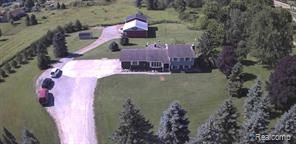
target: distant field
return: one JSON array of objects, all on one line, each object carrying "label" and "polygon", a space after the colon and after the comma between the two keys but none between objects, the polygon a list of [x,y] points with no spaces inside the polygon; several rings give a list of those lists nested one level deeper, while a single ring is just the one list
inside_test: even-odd
[{"label": "distant field", "polygon": [[[26,27],[24,24],[24,20],[18,21],[22,24],[19,24],[14,27],[9,24],[0,24],[2,30],[4,35],[1,39],[8,39],[5,41],[0,41],[0,63],[4,60],[11,57],[14,54],[28,46],[39,38],[44,34],[50,29],[54,29],[59,25],[63,25],[71,21],[78,19],[84,24],[91,25],[115,23],[124,21],[125,17],[129,15],[134,14],[139,11],[134,5],[133,1],[125,0],[119,0],[112,5],[104,6],[97,6],[78,8],[73,8],[64,10],[44,11],[37,13],[33,13],[37,16],[38,20],[41,24],[34,26]],[[178,20],[177,13],[173,9],[169,9],[165,11],[148,11],[144,8],[139,10],[143,12],[143,13],[149,17],[149,21],[166,20]],[[41,19],[44,15],[47,19]]]}]

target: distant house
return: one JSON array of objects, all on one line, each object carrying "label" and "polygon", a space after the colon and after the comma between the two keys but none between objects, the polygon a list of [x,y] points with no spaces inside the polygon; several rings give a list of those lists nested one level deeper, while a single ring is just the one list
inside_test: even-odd
[{"label": "distant house", "polygon": [[148,26],[147,17],[143,15],[139,14],[135,14],[137,15],[128,16],[125,21],[125,23],[122,29],[124,34],[131,38],[144,38],[148,37]]},{"label": "distant house", "polygon": [[131,49],[122,49],[120,53],[120,58],[122,69],[127,69],[133,71],[159,71],[164,72],[173,71],[190,71],[193,67],[196,56],[194,51],[192,45],[179,44],[175,45],[167,45],[153,44],[146,47],[147,48]]},{"label": "distant house", "polygon": [[88,39],[92,39],[93,37],[92,33],[90,32],[80,32],[79,34],[79,38],[83,40]]}]

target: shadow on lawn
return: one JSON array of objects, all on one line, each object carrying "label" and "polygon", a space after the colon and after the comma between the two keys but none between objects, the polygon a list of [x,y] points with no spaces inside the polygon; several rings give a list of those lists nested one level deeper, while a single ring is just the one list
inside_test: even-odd
[{"label": "shadow on lawn", "polygon": [[241,77],[244,82],[254,80],[258,77],[257,76],[251,73],[243,73],[242,72]]},{"label": "shadow on lawn", "polygon": [[68,58],[75,58],[83,56],[83,54],[71,53],[69,53],[67,57]]},{"label": "shadow on lawn", "polygon": [[248,60],[242,60],[241,63],[242,65],[247,66],[251,66],[257,64],[257,62],[256,61]]}]

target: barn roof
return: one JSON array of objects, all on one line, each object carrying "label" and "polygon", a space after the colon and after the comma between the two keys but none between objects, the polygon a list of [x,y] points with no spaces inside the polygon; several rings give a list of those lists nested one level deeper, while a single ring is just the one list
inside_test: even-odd
[{"label": "barn roof", "polygon": [[125,49],[121,50],[120,57],[120,61],[159,61],[163,63],[169,63],[168,54],[166,50],[167,49],[157,49],[144,48],[140,49]]},{"label": "barn roof", "polygon": [[139,14],[137,12],[137,14],[129,16],[126,18],[126,22],[128,22],[134,20],[139,20],[145,22],[147,22],[147,17],[145,15]]},{"label": "barn roof", "polygon": [[145,22],[143,22],[138,20],[135,20],[128,22],[124,24],[123,29],[123,31],[129,30],[133,28],[137,28],[147,31],[148,29],[148,24]]},{"label": "barn roof", "polygon": [[193,50],[191,45],[181,44],[178,44],[174,45],[168,45],[168,53],[169,57],[182,58],[193,58],[195,57],[195,53],[194,50]]}]

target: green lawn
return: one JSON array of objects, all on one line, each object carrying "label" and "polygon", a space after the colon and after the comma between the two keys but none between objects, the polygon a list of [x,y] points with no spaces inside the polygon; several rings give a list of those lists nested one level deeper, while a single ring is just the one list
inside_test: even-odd
[{"label": "green lawn", "polygon": [[[32,60],[29,64],[24,65],[18,69],[16,73],[11,75],[4,80],[6,81],[0,84],[0,128],[5,127],[7,128],[17,136],[18,140],[20,140],[20,136],[23,128],[27,128],[32,130],[37,138],[39,139],[42,144],[55,144],[59,142],[57,131],[53,122],[45,110],[39,104],[36,98],[35,89],[35,80],[40,73],[36,65],[36,60]],[[2,128],[0,132],[2,134]]]},{"label": "green lawn", "polygon": [[162,113],[172,101],[176,100],[180,101],[182,105],[188,112],[188,116],[190,119],[190,125],[191,135],[195,136],[197,127],[207,119],[210,114],[214,112],[227,96],[225,89],[225,77],[218,71],[216,70],[211,73],[201,74],[176,74],[164,76],[161,79],[161,76],[133,75],[121,75],[113,76],[99,80],[96,91],[95,106],[95,112],[97,135],[100,143],[104,144],[111,143],[108,138],[117,127],[118,125],[118,115],[121,109],[123,103],[126,98],[131,98],[145,116],[155,127],[156,132],[159,124],[159,120]]},{"label": "green lawn", "polygon": [[[73,8],[64,10],[44,11],[35,14],[40,24],[34,26],[26,27],[24,24],[24,20],[18,21],[21,23],[13,27],[9,24],[0,24],[4,36],[0,39],[8,39],[5,41],[0,41],[0,63],[4,60],[9,58],[16,53],[21,50],[28,46],[33,42],[40,38],[43,35],[50,29],[54,29],[59,25],[63,25],[71,21],[78,19],[84,24],[91,25],[115,23],[124,21],[125,17],[129,15],[134,14],[139,10],[134,5],[133,1],[125,0],[120,0],[111,5],[105,6],[97,6],[78,8]],[[177,13],[173,9],[169,9],[165,11],[148,11],[144,8],[140,10],[149,17],[149,21],[166,20],[178,20]],[[42,19],[42,16],[48,17],[46,19]]]}]

